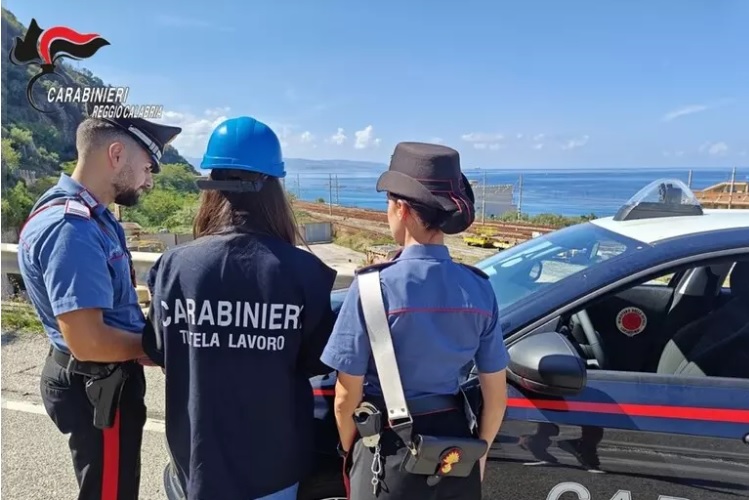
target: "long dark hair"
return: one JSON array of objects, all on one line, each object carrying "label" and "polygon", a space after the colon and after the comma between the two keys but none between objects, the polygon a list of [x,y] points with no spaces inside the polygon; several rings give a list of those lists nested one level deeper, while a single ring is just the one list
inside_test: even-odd
[{"label": "long dark hair", "polygon": [[194,221],[193,234],[195,239],[208,235],[223,234],[230,230],[251,233],[259,233],[274,236],[292,245],[306,244],[299,230],[294,213],[278,178],[264,176],[258,173],[232,169],[212,170],[210,180],[239,180],[248,182],[263,181],[263,187],[257,192],[232,192],[213,190],[202,190],[199,209]]}]

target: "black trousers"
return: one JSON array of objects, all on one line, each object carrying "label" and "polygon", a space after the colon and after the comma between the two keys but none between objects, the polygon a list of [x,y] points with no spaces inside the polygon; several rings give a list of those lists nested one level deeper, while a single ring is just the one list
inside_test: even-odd
[{"label": "black trousers", "polygon": [[52,356],[48,356],[42,369],[40,385],[41,395],[46,411],[61,433],[69,435],[69,446],[79,490],[78,500],[138,500],[140,482],[142,434],[146,419],[145,394],[145,380],[143,367],[134,363],[128,363],[129,376],[124,384],[114,426],[103,431],[93,426],[93,408],[85,392],[86,377],[69,372],[55,361]]},{"label": "black trousers", "polygon": [[[434,486],[427,485],[427,476],[412,474],[400,470],[401,464],[408,451],[393,430],[387,429],[383,431],[380,443],[381,467],[380,482],[375,494],[372,483],[373,475],[372,468],[374,457],[373,451],[363,445],[360,439],[356,440],[345,461],[344,470],[347,474],[350,490],[349,500],[366,500],[370,499],[385,500],[481,500],[482,491],[481,487],[480,466],[478,460],[470,476],[464,478],[444,477]],[[418,416],[413,416],[413,432],[427,435],[465,437],[472,437],[465,414],[462,410],[449,411]]]}]

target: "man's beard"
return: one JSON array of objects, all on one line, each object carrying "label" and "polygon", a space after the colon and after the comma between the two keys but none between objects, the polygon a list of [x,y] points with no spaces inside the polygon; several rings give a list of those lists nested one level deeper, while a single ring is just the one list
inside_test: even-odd
[{"label": "man's beard", "polygon": [[114,202],[119,205],[127,207],[135,206],[138,202],[140,196],[139,189],[128,186],[128,182],[132,176],[134,169],[132,165],[128,163],[122,170],[119,175],[115,178],[114,185],[115,195]]},{"label": "man's beard", "polygon": [[135,206],[139,200],[140,194],[137,189],[128,188],[117,193],[115,197],[114,202],[120,206],[131,207]]}]

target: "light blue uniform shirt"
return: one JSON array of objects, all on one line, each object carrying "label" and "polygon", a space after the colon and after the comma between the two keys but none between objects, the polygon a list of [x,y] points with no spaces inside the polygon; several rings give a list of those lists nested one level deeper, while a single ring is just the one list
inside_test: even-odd
[{"label": "light blue uniform shirt", "polygon": [[[474,361],[479,372],[489,373],[502,370],[507,366],[508,356],[499,324],[497,300],[489,281],[476,270],[452,261],[445,245],[413,245],[406,247],[394,261],[384,265],[380,272],[380,280],[398,366],[405,395],[408,399],[434,395],[456,394],[459,389],[462,368]],[[365,395],[382,396],[361,306],[358,282],[354,280],[343,303],[335,326],[320,360],[335,370],[355,376],[365,376]]]},{"label": "light blue uniform shirt", "polygon": [[[83,308],[100,308],[103,312],[103,320],[107,325],[135,333],[141,333],[145,323],[131,276],[130,259],[123,229],[106,206],[98,203],[84,187],[66,174],[62,174],[57,184],[46,192],[37,202],[19,237],[18,262],[30,301],[34,305],[51,343],[62,352],[70,352],[59,330],[55,316]],[[65,204],[43,207],[51,202],[66,200]]]}]

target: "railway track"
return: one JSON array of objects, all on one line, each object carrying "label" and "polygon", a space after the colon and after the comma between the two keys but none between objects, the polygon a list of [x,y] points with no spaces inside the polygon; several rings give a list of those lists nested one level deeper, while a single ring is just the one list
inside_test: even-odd
[{"label": "railway track", "polygon": [[[326,204],[301,201],[295,201],[294,206],[304,211],[349,219],[355,219],[383,223],[387,223],[387,216],[385,212],[366,209],[336,206],[331,207]],[[482,222],[476,221],[467,232],[474,233],[485,231],[494,233],[498,236],[520,239],[528,239],[532,237],[534,232],[545,233],[558,229],[553,227],[519,223],[493,222]]]},{"label": "railway track", "polygon": [[[315,209],[309,209],[305,206],[295,203],[296,208],[303,210],[309,213],[311,218],[318,220],[332,221],[337,225],[344,228],[355,231],[363,231],[390,237],[391,233],[387,223],[387,219],[385,213],[375,221],[373,217],[366,219],[360,217],[348,215],[342,216],[334,210],[332,217],[328,208],[312,207]],[[448,247],[452,255],[465,261],[476,262],[496,253],[496,249],[489,249],[472,247],[466,246],[462,239],[462,235],[448,235],[445,239],[445,243]],[[363,210],[371,215],[371,211]]]}]

